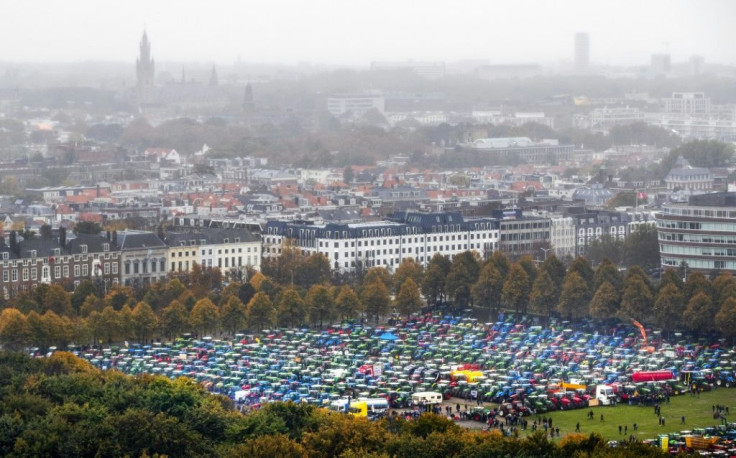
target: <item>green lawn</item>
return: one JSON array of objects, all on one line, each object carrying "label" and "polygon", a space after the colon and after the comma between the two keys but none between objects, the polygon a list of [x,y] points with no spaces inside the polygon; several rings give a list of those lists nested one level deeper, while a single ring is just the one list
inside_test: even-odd
[{"label": "green lawn", "polygon": [[[618,426],[628,426],[628,435],[634,434],[638,439],[656,438],[658,434],[716,425],[718,421],[713,418],[712,406],[717,404],[730,407],[728,421],[736,421],[736,388],[721,388],[713,391],[701,393],[700,397],[694,397],[687,394],[670,398],[670,402],[661,404],[661,413],[665,420],[665,426],[660,426],[652,406],[632,406],[620,404],[615,407],[605,406],[593,407],[594,419],[589,421],[586,416],[590,409],[582,409],[552,412],[540,415],[552,418],[553,426],[560,428],[560,438],[575,431],[576,423],[580,423],[582,433],[596,432],[610,440],[618,440],[629,436],[619,435]],[[638,424],[638,431],[633,431],[633,423]],[[681,418],[684,414],[686,423],[682,426]],[[530,423],[537,417],[528,417]],[[602,414],[605,421],[599,420]]]}]

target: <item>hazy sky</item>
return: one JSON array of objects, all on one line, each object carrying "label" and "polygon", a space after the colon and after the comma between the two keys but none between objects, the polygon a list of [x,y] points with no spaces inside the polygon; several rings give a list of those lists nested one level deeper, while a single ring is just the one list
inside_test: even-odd
[{"label": "hazy sky", "polygon": [[482,59],[495,63],[543,62],[552,63],[572,59],[574,32],[589,32],[591,62],[607,64],[648,64],[650,54],[670,51],[673,62],[684,61],[692,54],[704,55],[706,61],[736,64],[736,0],[475,0],[369,0],[199,0],[1,0],[0,5],[0,61],[79,61],[88,60],[135,61],[142,29],[146,26],[156,61],[194,61],[230,64],[239,58],[245,62],[293,63],[306,62],[333,64],[367,65],[374,60],[446,60]]}]

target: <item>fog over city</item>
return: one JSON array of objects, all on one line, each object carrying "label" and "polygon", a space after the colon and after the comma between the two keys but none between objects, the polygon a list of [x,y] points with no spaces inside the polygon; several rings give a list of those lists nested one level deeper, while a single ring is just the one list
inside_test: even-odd
[{"label": "fog over city", "polygon": [[590,33],[590,61],[598,65],[644,65],[654,53],[671,53],[673,60],[685,60],[693,54],[703,55],[707,61],[728,64],[736,63],[736,2],[725,0],[690,1],[674,0],[634,1],[630,0],[572,1],[518,0],[514,1],[389,1],[283,0],[246,2],[161,0],[157,1],[30,1],[10,0],[0,6],[0,62],[132,61],[138,51],[135,45],[145,27],[156,44],[153,56],[159,61],[233,63],[237,61],[292,64],[304,62],[332,65],[366,66],[374,60],[424,60],[441,61],[478,60],[493,64],[536,62],[546,64],[570,61],[574,32]]}]

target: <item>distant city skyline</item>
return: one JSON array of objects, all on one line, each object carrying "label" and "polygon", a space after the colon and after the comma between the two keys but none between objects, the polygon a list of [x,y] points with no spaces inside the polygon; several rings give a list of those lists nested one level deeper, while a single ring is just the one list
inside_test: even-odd
[{"label": "distant city skyline", "polygon": [[548,64],[573,61],[572,49],[576,33],[586,33],[590,39],[589,60],[591,65],[649,65],[651,54],[670,54],[673,62],[687,62],[692,55],[703,56],[707,63],[736,64],[736,2],[728,0],[685,1],[681,0],[623,1],[569,1],[519,0],[512,2],[487,2],[464,0],[453,2],[426,1],[419,4],[384,0],[347,2],[334,0],[281,0],[234,3],[161,0],[152,3],[140,0],[99,2],[85,1],[68,2],[11,0],[0,5],[0,62],[67,62],[92,61],[135,62],[142,32],[148,30],[152,56],[156,61],[213,62],[223,65],[241,62],[297,64],[303,62],[332,65],[369,66],[372,61],[443,61],[480,60],[494,64],[534,62]]}]

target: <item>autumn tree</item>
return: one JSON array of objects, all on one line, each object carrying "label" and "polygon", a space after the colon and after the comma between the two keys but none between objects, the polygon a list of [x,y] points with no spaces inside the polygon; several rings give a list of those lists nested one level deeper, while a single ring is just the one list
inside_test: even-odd
[{"label": "autumn tree", "polygon": [[161,311],[161,322],[162,332],[170,338],[178,336],[186,329],[189,322],[188,312],[185,306],[175,299],[166,307]]},{"label": "autumn tree", "polygon": [[344,319],[351,319],[357,317],[364,311],[364,307],[360,299],[353,289],[348,285],[343,285],[340,289],[335,301],[337,314]]},{"label": "autumn tree", "polygon": [[639,321],[647,320],[651,316],[652,312],[653,297],[649,288],[641,277],[636,274],[627,278],[621,300],[621,313],[622,317],[635,319]]},{"label": "autumn tree", "polygon": [[308,309],[305,302],[294,287],[289,287],[283,290],[279,298],[277,314],[277,323],[281,326],[290,327],[300,325],[306,321]]},{"label": "autumn tree", "polygon": [[415,282],[411,277],[406,277],[406,279],[399,290],[398,294],[396,295],[395,304],[398,312],[407,316],[408,316],[419,311],[423,305],[418,285]]},{"label": "autumn tree", "polygon": [[695,333],[701,335],[711,332],[715,327],[715,319],[716,311],[713,306],[713,302],[710,295],[702,291],[698,291],[690,300],[683,315],[683,321],[686,327]]},{"label": "autumn tree", "polygon": [[72,311],[72,306],[70,294],[59,284],[52,284],[47,291],[43,299],[44,310],[50,310],[54,312],[58,315],[71,315]]},{"label": "autumn tree", "polygon": [[411,278],[417,286],[422,283],[422,281],[424,272],[422,266],[412,258],[404,258],[396,270],[393,277],[394,288],[394,293],[397,294],[407,278]]},{"label": "autumn tree", "polygon": [[201,336],[212,333],[216,331],[220,321],[219,312],[214,303],[209,298],[203,298],[196,302],[189,315],[189,322],[192,328],[193,328],[199,332]]},{"label": "autumn tree", "polygon": [[504,282],[503,278],[493,263],[485,263],[479,275],[478,280],[473,287],[472,290],[474,305],[487,308],[489,312],[489,321],[498,314],[501,304],[502,293]]},{"label": "autumn tree", "polygon": [[106,306],[100,314],[96,316],[94,311],[90,316],[90,320],[92,320],[95,325],[95,334],[107,342],[111,342],[115,339],[122,337],[121,324],[121,319],[118,312],[111,307],[113,306]]},{"label": "autumn tree", "polygon": [[684,296],[674,283],[669,283],[660,289],[654,304],[654,312],[655,322],[662,328],[664,332],[669,333],[673,331],[681,325],[685,308]]},{"label": "autumn tree", "polygon": [[505,254],[500,251],[494,251],[493,253],[486,262],[493,265],[498,271],[502,277],[504,282],[505,282],[509,272],[511,265],[508,258]]},{"label": "autumn tree", "polygon": [[132,308],[127,304],[122,307],[118,313],[119,321],[119,328],[120,334],[122,339],[127,340],[132,340],[135,336],[135,320],[133,314]]},{"label": "autumn tree", "polygon": [[387,269],[382,267],[371,267],[366,273],[363,280],[364,285],[373,283],[377,280],[381,281],[390,291],[392,289],[393,281],[391,275]]},{"label": "autumn tree", "polygon": [[529,301],[529,296],[531,288],[528,275],[523,267],[518,263],[514,263],[510,269],[508,277],[502,289],[502,300],[505,307],[513,309],[517,317],[522,313],[526,313],[526,308]]},{"label": "autumn tree", "polygon": [[447,257],[436,252],[430,260],[422,280],[422,290],[424,295],[432,300],[432,304],[443,299],[446,292],[446,279],[451,267],[451,263]]},{"label": "autumn tree", "polygon": [[276,309],[268,295],[262,292],[258,292],[248,304],[247,307],[247,315],[249,327],[260,331],[265,328],[269,328],[275,325],[276,321]]},{"label": "autumn tree", "polygon": [[135,307],[132,311],[134,322],[135,335],[138,341],[145,343],[148,339],[152,337],[159,325],[157,317],[150,305],[145,302],[141,301]]},{"label": "autumn tree", "polygon": [[222,325],[226,332],[232,335],[246,327],[247,322],[246,307],[236,295],[231,295],[222,306],[220,310],[220,317]]},{"label": "autumn tree", "polygon": [[387,314],[390,303],[390,297],[388,289],[381,280],[375,280],[377,281],[364,285],[362,291],[362,300],[366,313],[369,317],[373,317],[375,322],[378,322],[379,318]]},{"label": "autumn tree", "polygon": [[605,282],[609,283],[619,292],[623,287],[623,279],[616,265],[608,258],[604,258],[597,267],[594,274],[594,291],[597,291],[600,286]]},{"label": "autumn tree", "polygon": [[455,255],[448,275],[447,276],[445,285],[448,296],[452,297],[457,305],[462,307],[467,306],[471,298],[471,294],[472,286],[477,282],[480,271],[480,267],[478,261],[474,252],[466,251],[459,254]]},{"label": "autumn tree", "polygon": [[572,272],[576,272],[582,279],[589,290],[588,295],[589,299],[592,295],[592,288],[594,284],[594,277],[595,275],[590,263],[587,258],[580,256],[573,260],[568,268],[568,275]]},{"label": "autumn tree", "polygon": [[5,349],[12,350],[21,350],[30,343],[34,337],[32,334],[32,329],[28,321],[27,317],[18,310],[14,308],[7,308],[0,312],[0,342]]},{"label": "autumn tree", "polygon": [[543,317],[545,325],[547,324],[551,314],[557,304],[556,289],[547,271],[541,269],[532,286],[529,299],[530,312]]},{"label": "autumn tree", "polygon": [[678,271],[672,268],[667,268],[663,273],[660,280],[659,287],[661,289],[670,284],[674,285],[678,290],[678,291],[682,291],[683,285],[684,285],[681,276]]},{"label": "autumn tree", "polygon": [[328,287],[321,284],[316,284],[311,287],[307,293],[306,297],[306,301],[309,311],[310,321],[315,324],[319,324],[320,328],[323,326],[324,321],[331,322],[335,317],[335,308],[334,299],[332,296]]},{"label": "autumn tree", "polygon": [[721,332],[723,336],[732,340],[732,343],[736,335],[736,297],[728,297],[723,303],[715,317],[715,322],[717,329]]},{"label": "autumn tree", "polygon": [[300,261],[296,268],[294,280],[296,284],[304,288],[308,288],[316,284],[325,283],[329,282],[331,275],[331,270],[329,261],[323,253],[313,253]]},{"label": "autumn tree", "polygon": [[580,318],[588,314],[589,293],[589,289],[581,275],[576,271],[570,271],[566,276],[560,296],[560,300],[558,304],[558,310],[561,315],[571,320]]},{"label": "autumn tree", "polygon": [[637,226],[625,239],[623,248],[624,256],[624,261],[627,266],[639,266],[648,269],[661,266],[658,236],[656,227],[652,225],[643,224]]},{"label": "autumn tree", "polygon": [[693,271],[687,278],[683,287],[683,291],[685,302],[689,304],[690,301],[697,293],[702,292],[706,294],[712,301],[712,286],[709,280],[705,276],[704,274],[698,271]]},{"label": "autumn tree", "polygon": [[590,312],[593,317],[600,319],[609,319],[616,316],[619,308],[619,300],[618,291],[609,281],[605,280],[597,289],[590,304]]},{"label": "autumn tree", "polygon": [[716,277],[712,283],[713,295],[714,302],[720,307],[728,298],[736,298],[736,281],[730,272],[724,271],[717,277]]}]

